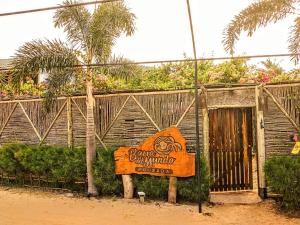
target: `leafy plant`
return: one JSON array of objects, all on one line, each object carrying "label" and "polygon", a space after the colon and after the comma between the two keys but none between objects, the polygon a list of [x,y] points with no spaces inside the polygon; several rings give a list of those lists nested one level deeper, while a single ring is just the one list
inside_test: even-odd
[{"label": "leafy plant", "polygon": [[170,180],[166,177],[158,177],[147,175],[133,175],[133,181],[136,192],[142,191],[145,192],[147,197],[157,199],[167,199],[168,191],[168,180]]},{"label": "leafy plant", "polygon": [[107,150],[103,149],[97,149],[97,154],[96,159],[93,165],[93,172],[95,179],[95,183],[99,192],[100,193],[104,195],[121,195],[123,190],[122,182],[121,178],[122,177],[115,175],[113,150],[111,149]]},{"label": "leafy plant", "polygon": [[[177,183],[178,199],[180,199],[190,201],[194,201],[194,202],[198,200],[198,185],[197,178],[195,175],[194,177],[184,178],[178,178]],[[201,182],[200,180],[201,185],[200,192],[200,196],[201,200],[206,201],[208,198],[209,193],[210,183],[209,171],[205,160],[201,158]]]},{"label": "leafy plant", "polygon": [[274,157],[266,161],[265,167],[265,171],[267,179],[268,184],[273,192],[277,193],[282,195],[282,199],[281,206],[286,209],[293,210],[300,209],[300,158],[298,157],[284,156],[279,157]]}]

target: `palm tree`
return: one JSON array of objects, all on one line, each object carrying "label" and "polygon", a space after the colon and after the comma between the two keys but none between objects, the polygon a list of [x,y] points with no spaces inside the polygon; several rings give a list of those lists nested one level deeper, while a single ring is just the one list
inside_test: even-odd
[{"label": "palm tree", "polygon": [[[255,32],[257,28],[264,27],[271,23],[276,23],[276,22],[284,19],[289,16],[295,17],[294,23],[290,28],[290,33],[288,41],[289,43],[289,51],[294,54],[299,53],[300,47],[300,19],[299,15],[300,5],[300,1],[296,0],[261,0],[255,2],[251,4],[237,15],[233,19],[224,31],[223,35],[223,42],[225,50],[231,54],[234,54],[234,48],[235,44],[239,39],[241,32],[247,32],[247,35],[250,36]],[[299,60],[299,56],[293,56],[292,58],[296,64]]]},{"label": "palm tree", "polygon": [[[67,35],[68,45],[58,40],[37,40],[26,43],[18,49],[14,57],[12,64],[14,68],[13,82],[18,89],[21,81],[30,74],[36,75],[38,71],[45,71],[49,74],[48,81],[48,86],[45,98],[48,103],[56,97],[63,86],[75,78],[80,76],[84,77],[86,85],[86,94],[87,98],[86,102],[87,112],[86,135],[86,154],[88,185],[88,195],[98,195],[97,190],[95,186],[92,171],[92,163],[96,153],[94,120],[93,75],[92,69],[86,65],[94,63],[105,63],[110,58],[113,45],[118,37],[123,33],[127,35],[133,35],[135,28],[134,21],[136,16],[124,5],[123,1],[106,3],[97,6],[92,14],[85,6],[67,7],[79,2],[75,0],[66,0],[62,3],[65,7],[57,10],[54,16],[54,25],[58,28],[63,28]],[[46,103],[46,108],[49,110],[50,105]]]}]

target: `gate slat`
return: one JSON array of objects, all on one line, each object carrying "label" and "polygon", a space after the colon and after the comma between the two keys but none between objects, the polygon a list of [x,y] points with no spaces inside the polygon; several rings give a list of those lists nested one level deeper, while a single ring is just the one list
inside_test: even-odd
[{"label": "gate slat", "polygon": [[235,147],[235,143],[234,132],[235,132],[234,128],[235,122],[234,117],[235,119],[234,115],[235,116],[233,112],[231,114],[231,121],[230,119],[231,127],[231,139],[232,145],[230,150],[231,154],[231,161],[232,171],[232,175],[233,179],[232,180],[233,186],[233,190],[236,190],[237,186],[236,188],[236,174],[235,157],[235,150],[234,152]]},{"label": "gate slat", "polygon": [[235,134],[234,132],[236,146],[235,147],[234,152],[235,150],[235,161],[237,177],[237,181],[236,186],[237,184],[237,190],[240,190],[240,179],[241,181],[240,172],[240,159],[239,161],[240,156],[239,152],[240,148],[240,142],[238,132],[239,132],[238,115],[237,111],[234,111],[235,117],[237,121],[235,123]]},{"label": "gate slat", "polygon": [[213,191],[219,191],[240,190],[253,188],[252,177],[251,148],[248,146],[252,146],[252,109],[218,109],[209,111],[210,125],[209,131],[210,143],[210,171],[214,182],[210,189]]}]

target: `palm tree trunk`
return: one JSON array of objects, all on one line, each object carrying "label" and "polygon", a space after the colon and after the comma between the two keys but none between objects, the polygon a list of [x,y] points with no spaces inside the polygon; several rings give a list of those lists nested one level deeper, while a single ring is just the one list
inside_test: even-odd
[{"label": "palm tree trunk", "polygon": [[89,79],[86,83],[86,87],[87,99],[86,104],[87,108],[87,112],[86,133],[86,161],[87,167],[88,189],[88,194],[89,194],[93,196],[99,195],[98,194],[96,187],[94,183],[93,171],[92,170],[93,162],[95,158],[96,154],[95,132],[94,115],[94,99],[92,89],[93,88],[92,81]]}]

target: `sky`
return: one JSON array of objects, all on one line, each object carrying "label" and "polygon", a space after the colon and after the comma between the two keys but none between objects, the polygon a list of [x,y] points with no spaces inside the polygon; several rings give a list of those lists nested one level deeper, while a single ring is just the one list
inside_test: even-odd
[{"label": "sky", "polygon": [[[193,56],[190,31],[187,11],[186,0],[125,0],[126,4],[136,16],[136,32],[132,37],[120,36],[113,50],[114,55],[121,55],[135,61],[144,61],[178,59],[182,59],[185,53],[189,58]],[[198,57],[212,57],[229,56],[224,50],[222,43],[223,31],[235,14],[237,14],[254,0],[190,0],[195,33],[196,47]],[[55,11],[47,11],[21,15],[4,17],[0,17],[0,59],[7,58],[13,56],[17,48],[26,42],[35,39],[53,39],[55,38],[65,40],[65,35],[61,29],[54,28],[52,18]],[[288,53],[287,44],[289,29],[294,18],[288,18],[273,25],[257,30],[255,34],[250,38],[242,34],[239,41],[236,46],[236,55],[273,54]],[[62,0],[12,0],[6,1],[2,0],[0,3],[0,13],[52,6],[55,6],[62,3]],[[296,67],[287,58],[279,58],[275,61],[288,70]],[[259,63],[259,60],[257,60],[252,63]]]}]

